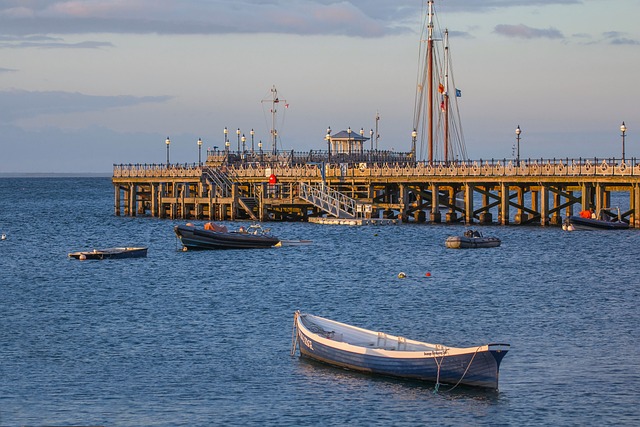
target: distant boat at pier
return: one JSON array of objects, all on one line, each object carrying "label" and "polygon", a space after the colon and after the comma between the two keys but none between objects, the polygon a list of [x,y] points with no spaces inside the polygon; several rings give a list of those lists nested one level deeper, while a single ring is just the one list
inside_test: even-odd
[{"label": "distant boat at pier", "polygon": [[585,210],[581,212],[581,215],[577,215],[569,216],[563,225],[563,229],[568,231],[581,230],[620,230],[629,228],[629,224],[622,220],[619,207],[617,209],[617,216],[612,216],[609,209],[601,209],[599,214],[597,215],[592,214],[591,211]]}]

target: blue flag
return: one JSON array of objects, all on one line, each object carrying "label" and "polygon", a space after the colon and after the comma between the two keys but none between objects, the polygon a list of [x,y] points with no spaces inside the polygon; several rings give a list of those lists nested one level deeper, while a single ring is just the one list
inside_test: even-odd
[{"label": "blue flag", "polygon": [[456,97],[461,97],[461,90],[460,90],[456,88]]}]

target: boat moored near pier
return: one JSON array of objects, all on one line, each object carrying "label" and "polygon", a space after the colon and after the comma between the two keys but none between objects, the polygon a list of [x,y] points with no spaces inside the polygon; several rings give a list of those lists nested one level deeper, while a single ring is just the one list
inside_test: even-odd
[{"label": "boat moored near pier", "polygon": [[457,249],[476,248],[491,248],[500,246],[501,240],[496,237],[484,237],[481,232],[477,230],[466,230],[463,236],[451,236],[446,239],[445,244],[447,248]]},{"label": "boat moored near pier", "polygon": [[224,227],[209,223],[205,224],[205,228],[199,228],[190,223],[185,225],[178,225],[173,228],[176,235],[180,240],[185,249],[199,250],[214,249],[246,249],[269,248],[274,246],[280,242],[280,239],[270,234],[270,229],[266,229],[257,224],[246,227],[241,227],[236,231],[229,231]]},{"label": "boat moored near pier", "polygon": [[146,257],[148,248],[146,247],[116,247],[114,248],[109,248],[100,250],[96,249],[89,251],[73,252],[68,254],[68,257],[81,260],[96,260],[113,259],[136,258]]}]

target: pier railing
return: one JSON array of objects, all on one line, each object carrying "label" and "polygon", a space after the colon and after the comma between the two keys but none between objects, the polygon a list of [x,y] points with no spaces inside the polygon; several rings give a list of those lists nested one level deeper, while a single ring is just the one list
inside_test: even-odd
[{"label": "pier railing", "polygon": [[[444,162],[374,161],[352,162],[311,162],[300,164],[291,164],[287,162],[238,162],[220,166],[235,178],[264,177],[273,174],[279,177],[305,178],[382,177],[534,177],[565,177],[569,176],[582,177],[589,176],[602,177],[625,176],[640,176],[640,164],[635,158],[624,160],[611,158],[607,159],[534,159],[520,160],[519,164],[513,160],[502,159]],[[137,177],[189,177],[196,178],[202,176],[203,166],[196,164],[114,164],[113,178]]]}]

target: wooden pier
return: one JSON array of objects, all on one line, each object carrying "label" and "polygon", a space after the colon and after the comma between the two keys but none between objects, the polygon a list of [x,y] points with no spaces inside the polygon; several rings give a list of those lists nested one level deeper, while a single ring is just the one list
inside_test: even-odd
[{"label": "wooden pier", "polygon": [[403,222],[412,222],[520,225],[561,225],[564,217],[592,207],[597,211],[611,208],[611,192],[619,192],[628,195],[629,204],[620,214],[634,228],[640,227],[640,164],[634,159],[554,159],[520,160],[519,164],[509,160],[487,160],[433,163],[412,161],[411,153],[366,153],[346,159],[315,152],[243,156],[220,152],[209,152],[205,164],[179,165],[114,165],[113,177],[115,214],[179,219],[278,221],[307,221],[311,218],[329,217],[351,219],[396,219]]}]

